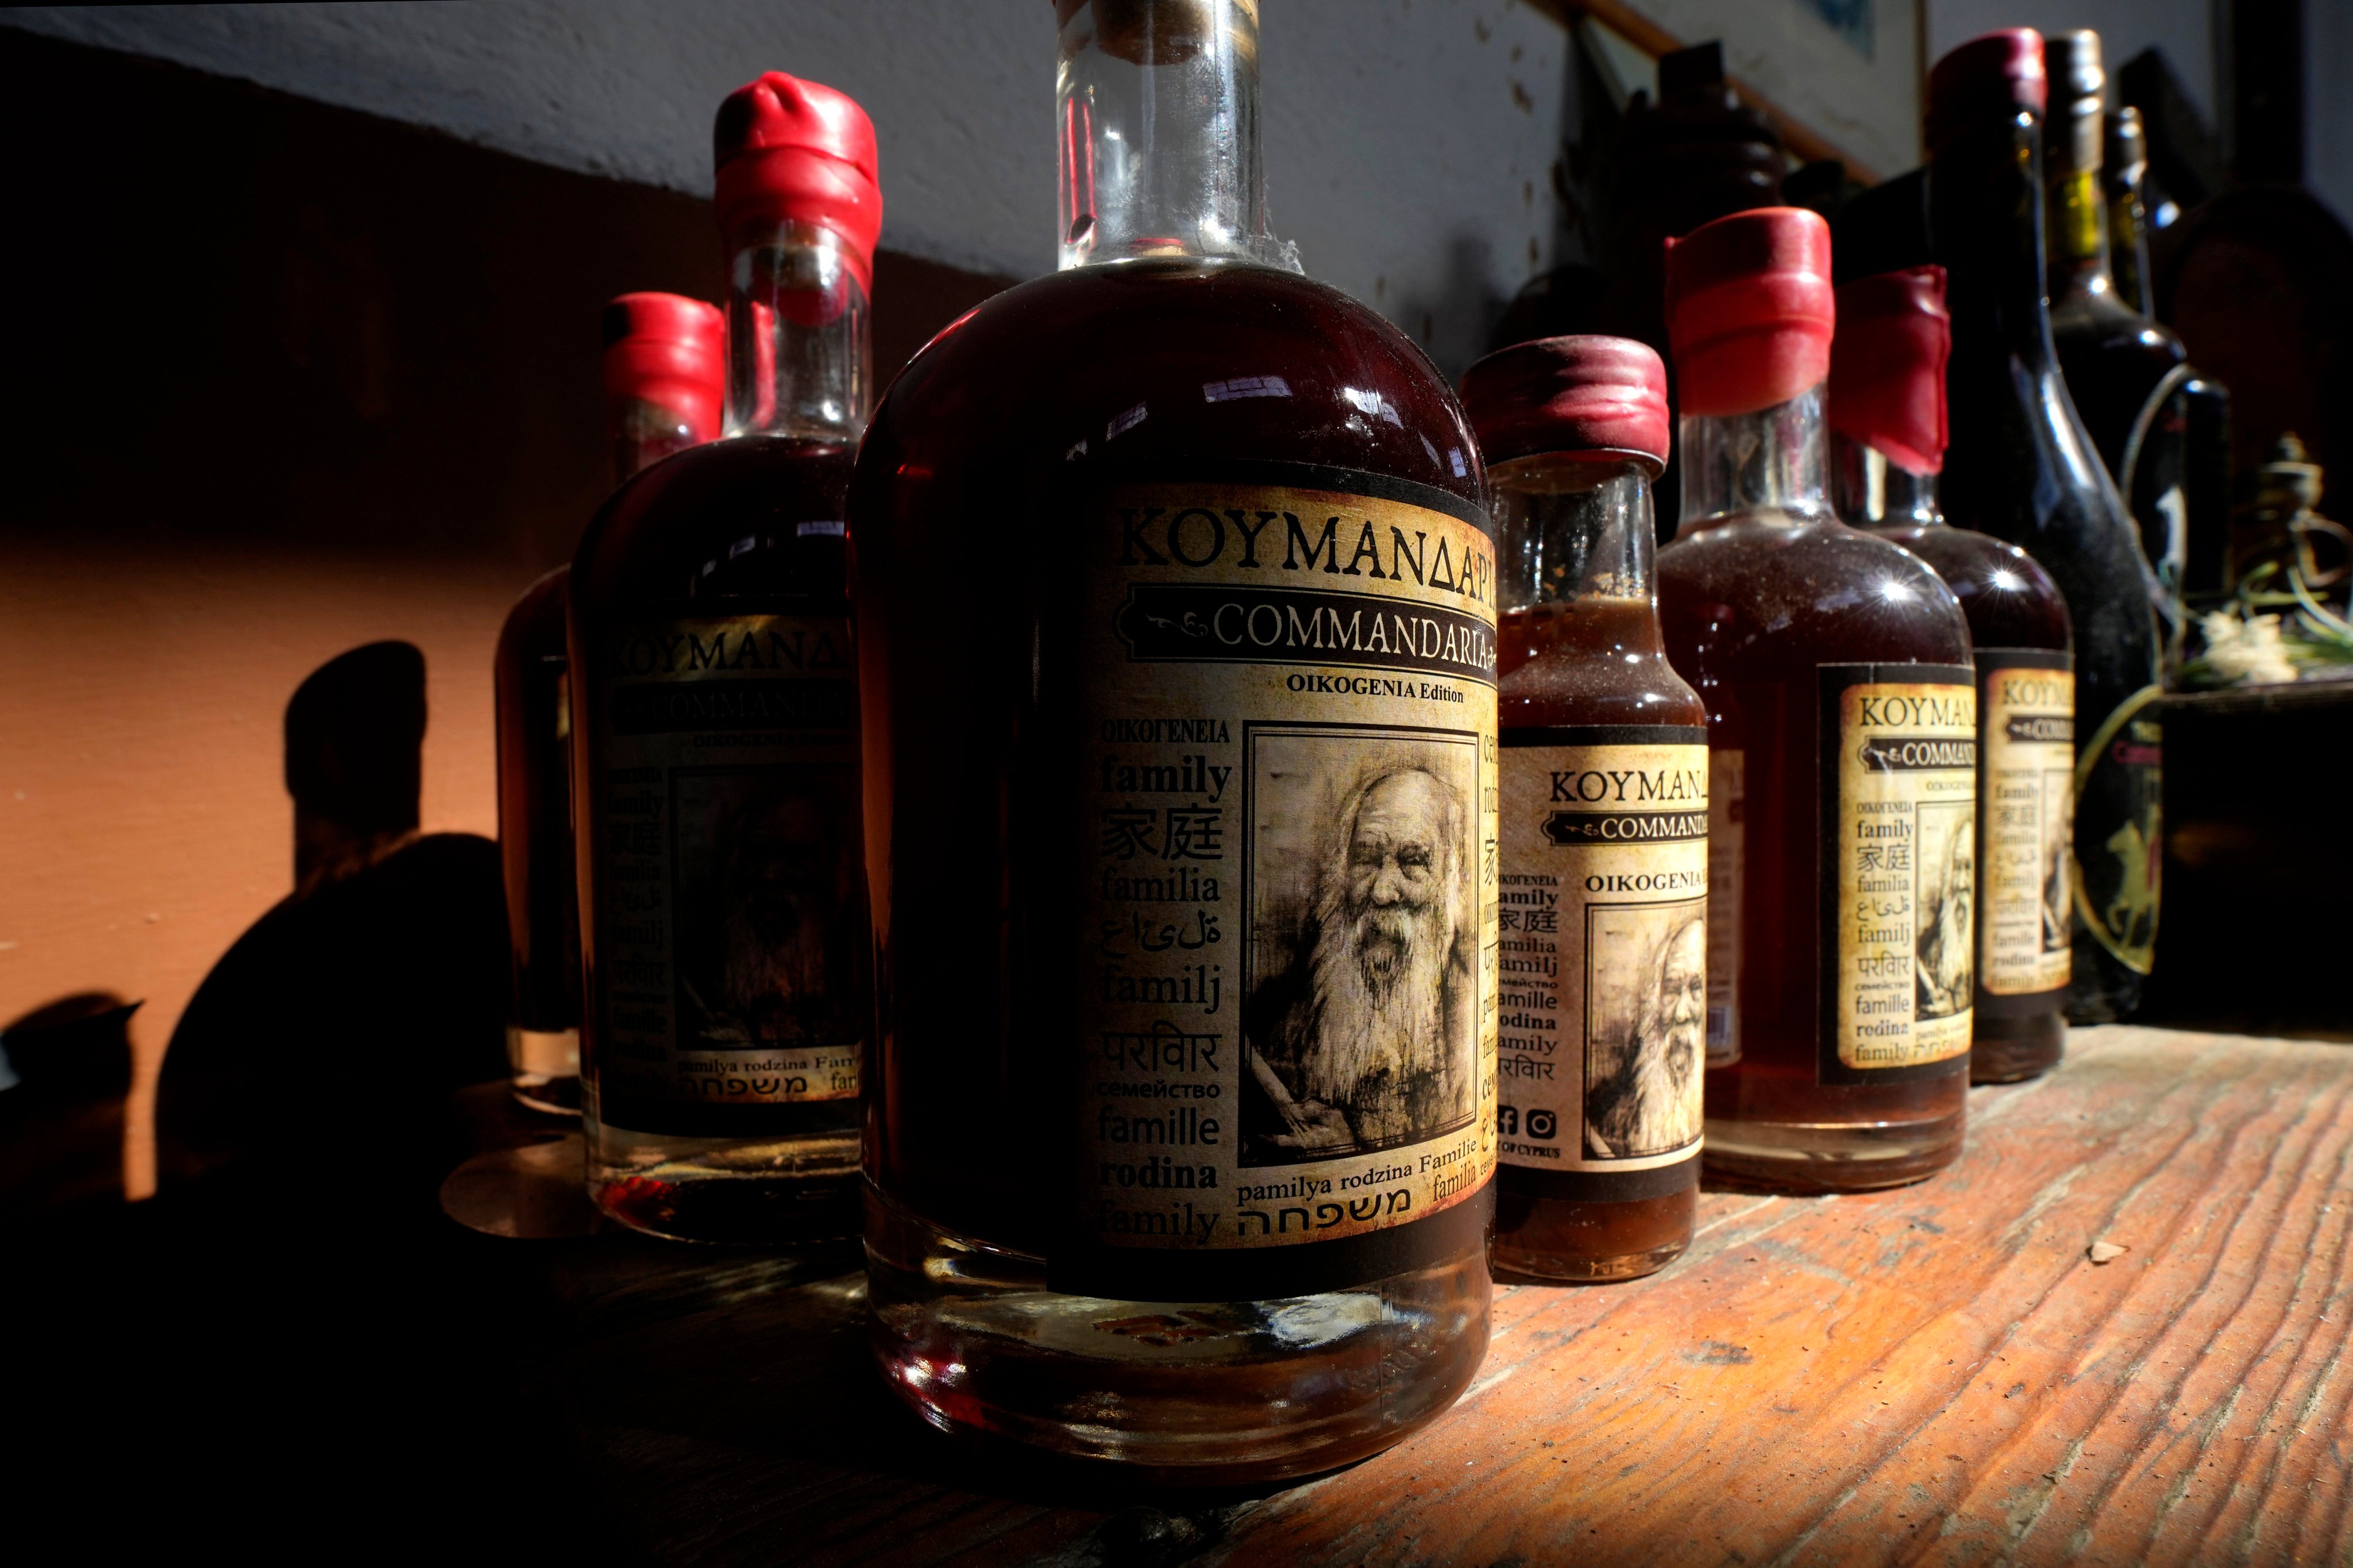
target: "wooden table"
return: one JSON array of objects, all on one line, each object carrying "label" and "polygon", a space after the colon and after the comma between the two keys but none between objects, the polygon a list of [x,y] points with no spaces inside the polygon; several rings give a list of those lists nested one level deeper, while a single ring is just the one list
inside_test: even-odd
[{"label": "wooden table", "polygon": [[[1967,1156],[1933,1182],[1881,1194],[1807,1200],[1707,1193],[1691,1253],[1651,1279],[1609,1288],[1499,1288],[1488,1361],[1459,1405],[1422,1434],[1345,1472],[1252,1495],[1138,1494],[1096,1474],[970,1453],[902,1415],[868,1364],[855,1252],[774,1255],[680,1248],[617,1236],[508,1245],[543,1267],[573,1331],[562,1363],[592,1482],[618,1523],[657,1561],[685,1563],[1426,1564],[1881,1563],[2353,1563],[2347,1338],[2353,1317],[2353,1058],[2343,1045],[2115,1027],[2075,1032],[2065,1068],[2042,1082],[1974,1091]],[[2126,1249],[2104,1265],[2086,1255],[2101,1240]]]}]

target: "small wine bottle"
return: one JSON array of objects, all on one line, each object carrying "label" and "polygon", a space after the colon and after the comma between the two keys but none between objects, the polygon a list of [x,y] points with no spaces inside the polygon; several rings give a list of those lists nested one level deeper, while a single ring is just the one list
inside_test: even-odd
[{"label": "small wine bottle", "polygon": [[1529,342],[1487,356],[1465,374],[1463,398],[1487,462],[1498,533],[1502,866],[1496,1265],[1515,1273],[1562,1280],[1623,1279],[1652,1272],[1689,1247],[1696,1207],[1706,1028],[1709,770],[1705,709],[1667,661],[1652,583],[1654,536],[1650,484],[1663,466],[1669,435],[1664,365],[1651,348],[1622,338],[1582,336]]},{"label": "small wine bottle", "polygon": [[2054,348],[2045,303],[2042,117],[2046,88],[2040,36],[2020,28],[1975,39],[1945,57],[1931,74],[1926,130],[1934,249],[1947,272],[1953,348],[1947,376],[1950,437],[1940,497],[1951,523],[2020,545],[2049,572],[2068,604],[2074,638],[2077,722],[2073,889],[2077,920],[2067,1016],[2075,1023],[2113,1021],[2132,1012],[2153,959],[2159,906],[2161,761],[2159,646],[2147,566],[2116,487],[2077,415]]},{"label": "small wine bottle", "polygon": [[1737,709],[1748,828],[1742,870],[1737,1058],[1706,1072],[1705,1162],[1721,1175],[1781,1191],[1857,1190],[1921,1179],[1958,1156],[1964,1131],[1972,1004],[1968,952],[1945,946],[1948,905],[1968,896],[1975,821],[1975,686],[1967,623],[1950,590],[1916,555],[1838,522],[1829,507],[1823,403],[1833,322],[1829,228],[1815,213],[1780,207],[1736,215],[1698,228],[1668,252],[1668,320],[1679,372],[1685,482],[1682,531],[1658,558],[1661,610],[1670,659],[1714,714]]},{"label": "small wine bottle", "polygon": [[[569,564],[548,573],[525,591],[502,626],[495,663],[499,827],[511,945],[512,984],[508,1040],[514,1093],[523,1104],[557,1114],[578,1113],[578,1027],[581,991],[576,880],[571,816],[569,692],[565,624]],[[616,487],[665,456],[718,437],[724,394],[724,322],[719,311],[705,301],[644,291],[620,296],[606,306],[603,325],[607,430]]]},{"label": "small wine bottle", "polygon": [[730,96],[718,114],[716,204],[729,262],[727,438],[675,454],[620,489],[593,521],[573,563],[569,605],[574,775],[585,980],[582,1050],[588,1189],[607,1215],[638,1229],[678,1238],[757,1243],[848,1236],[855,1227],[863,1049],[871,1026],[859,773],[856,660],[845,582],[844,493],[871,390],[868,296],[881,214],[874,131],[861,109],[836,90],[773,71]]},{"label": "small wine bottle", "polygon": [[1975,927],[1972,1082],[2005,1082],[2037,1076],[2059,1063],[2064,1046],[2063,1009],[2073,931],[2069,866],[2073,713],[2071,636],[2064,602],[2048,574],[2018,547],[1947,525],[1936,500],[1947,437],[1945,372],[1951,346],[1942,268],[1929,267],[1860,279],[1840,286],[1830,385],[1833,501],[1842,521],[1898,542],[1930,563],[1953,591],[1969,622],[1978,688],[1978,815],[1974,898],[1947,898],[1944,911],[1956,929],[1937,944],[1967,952]]}]

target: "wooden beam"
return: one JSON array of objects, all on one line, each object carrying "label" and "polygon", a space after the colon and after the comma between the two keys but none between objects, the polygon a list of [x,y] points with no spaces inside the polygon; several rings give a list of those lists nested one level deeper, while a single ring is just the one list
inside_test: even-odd
[{"label": "wooden beam", "polygon": [[[1567,27],[1581,15],[1618,33],[1653,58],[1687,47],[1686,43],[1633,8],[1626,0],[1526,0],[1532,8]],[[1809,127],[1743,79],[1727,73],[1727,84],[1741,102],[1762,115],[1772,124],[1786,149],[1804,161],[1836,160],[1843,164],[1851,177],[1867,185],[1878,183],[1882,175]]]}]

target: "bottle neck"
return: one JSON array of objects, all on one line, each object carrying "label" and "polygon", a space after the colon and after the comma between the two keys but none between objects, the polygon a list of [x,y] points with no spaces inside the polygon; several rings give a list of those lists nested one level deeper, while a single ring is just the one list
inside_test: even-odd
[{"label": "bottle neck", "polygon": [[1824,386],[1818,384],[1787,402],[1757,412],[1727,416],[1683,415],[1678,420],[1678,444],[1682,465],[1682,525],[1693,525],[1732,515],[1765,514],[1767,520],[1795,522],[1829,518]]},{"label": "bottle neck", "polygon": [[854,445],[864,430],[874,389],[867,289],[846,243],[830,230],[805,223],[754,219],[731,237],[728,267],[728,379],[726,430],[731,437],[765,433]]},{"label": "bottle neck", "polygon": [[1837,432],[1830,437],[1832,504],[1840,521],[1856,528],[1889,528],[1946,525],[1937,499],[1937,475],[1914,474],[1868,443]]},{"label": "bottle neck", "polygon": [[1058,0],[1059,265],[1063,268],[1156,256],[1195,256],[1287,262],[1266,230],[1258,97],[1257,5],[1254,0],[1128,0],[1114,5]]},{"label": "bottle neck", "polygon": [[1990,353],[2014,361],[2031,375],[2049,374],[2056,368],[2047,307],[2044,241],[2045,201],[2042,180],[2040,116],[2023,109],[1988,116],[1947,139],[1930,163],[1930,203],[1937,258],[1948,270],[1947,301],[1956,363]]},{"label": "bottle neck", "polygon": [[709,438],[695,429],[693,421],[678,410],[642,397],[626,396],[612,399],[609,407],[609,446],[612,462],[612,482],[617,489],[641,469]]},{"label": "bottle neck", "polygon": [[2120,301],[2142,316],[2153,316],[2147,223],[2140,177],[2137,174],[2108,182],[2107,207],[2110,236],[2111,272]]},{"label": "bottle neck", "polygon": [[1651,603],[1655,530],[1650,483],[1643,468],[1633,461],[1598,458],[1590,455],[1541,454],[1508,461],[1489,470],[1500,543],[1497,579],[1499,609],[1505,611],[1597,598]]},{"label": "bottle neck", "polygon": [[2066,173],[2052,181],[2047,193],[2048,274],[2053,300],[2113,293],[2106,205],[2096,168]]}]

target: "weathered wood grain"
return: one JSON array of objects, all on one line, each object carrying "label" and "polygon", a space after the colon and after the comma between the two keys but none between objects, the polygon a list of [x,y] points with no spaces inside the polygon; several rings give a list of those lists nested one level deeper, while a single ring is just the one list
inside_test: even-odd
[{"label": "weathered wood grain", "polygon": [[[650,1248],[627,1268],[608,1237],[570,1255],[584,1443],[654,1557],[681,1562],[1223,1564],[2336,1563],[2353,1561],[2345,1353],[2353,1309],[2353,1054],[2335,1045],[2119,1028],[2077,1032],[2064,1069],[2039,1083],[1975,1091],[1968,1154],[1935,1182],[1887,1194],[1806,1200],[1709,1194],[1694,1251],[1658,1277],[1624,1287],[1499,1290],[1490,1358],[1458,1407],[1417,1437],[1346,1472],[1260,1498],[1126,1494],[1092,1477],[966,1453],[898,1415],[864,1363],[861,1287],[821,1259],[733,1261]],[[2103,1267],[2085,1255],[2102,1238],[2128,1249]]]}]

